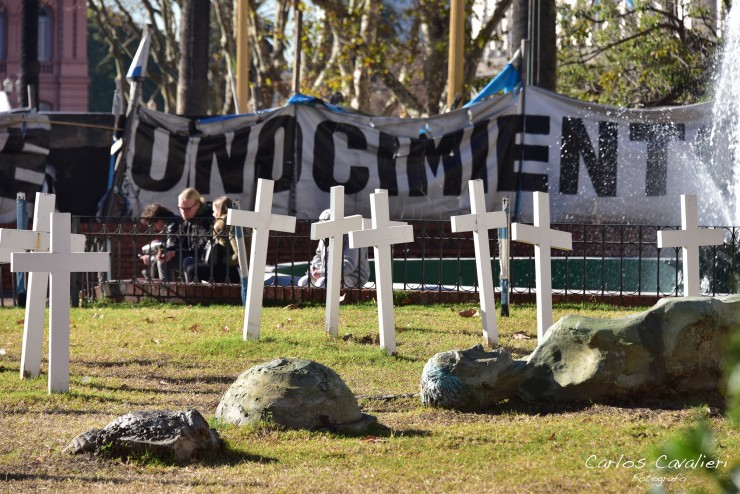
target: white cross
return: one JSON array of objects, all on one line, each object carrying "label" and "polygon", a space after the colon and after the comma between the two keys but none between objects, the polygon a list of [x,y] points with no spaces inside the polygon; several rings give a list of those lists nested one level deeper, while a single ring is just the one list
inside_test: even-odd
[{"label": "white cross", "polygon": [[359,215],[345,217],[344,190],[344,186],[333,186],[330,192],[330,220],[311,224],[311,240],[329,238],[328,249],[327,271],[326,312],[326,331],[336,337],[338,333],[338,317],[340,286],[342,281],[343,241],[343,236],[353,230],[362,230],[363,224],[363,218]]},{"label": "white cross", "polygon": [[489,242],[489,230],[507,226],[507,219],[504,212],[486,212],[484,188],[482,179],[469,181],[472,214],[451,217],[452,232],[459,232],[472,231],[473,235],[478,283],[480,288],[480,301],[483,330],[483,337],[488,347],[495,347],[498,343],[493,280]]},{"label": "white cross", "polygon": [[[28,377],[33,378],[39,375],[41,362],[45,315],[46,299],[49,277],[48,273],[38,272],[29,274],[28,287],[28,294],[25,312],[20,375],[21,379]],[[9,253],[6,261],[1,262],[10,262],[10,253],[27,251],[42,252],[48,252],[49,248],[50,213],[55,210],[55,194],[36,193],[34,210],[33,230],[0,229],[0,251],[5,250]],[[71,238],[71,252],[85,252],[85,235],[73,234]]]},{"label": "white cross", "polygon": [[393,300],[392,259],[390,246],[394,244],[413,242],[413,226],[389,221],[389,203],[387,191],[377,189],[370,197],[371,203],[372,229],[349,232],[350,248],[361,248],[373,246],[374,252],[374,262],[380,329],[380,345],[390,355],[396,352]]},{"label": "white cross", "polygon": [[259,339],[261,314],[267,251],[270,230],[294,233],[296,224],[296,217],[272,214],[272,208],[274,181],[265,179],[258,179],[255,211],[229,209],[227,215],[227,225],[251,228],[253,232],[251,246],[243,334],[244,340],[250,339]]},{"label": "white cross", "polygon": [[49,376],[48,387],[49,393],[58,392],[67,392],[69,388],[70,326],[70,272],[93,272],[108,271],[110,267],[110,257],[108,253],[71,253],[71,215],[67,213],[50,213],[50,252],[12,253],[11,258],[11,272],[50,273],[51,283],[49,302],[50,311],[49,334]]},{"label": "white cross", "polygon": [[533,196],[534,210],[534,226],[520,223],[512,223],[512,240],[535,245],[536,298],[538,326],[538,345],[542,342],[546,331],[552,324],[552,289],[551,266],[551,248],[566,250],[572,250],[572,237],[570,233],[550,229],[549,197],[547,193],[539,192],[534,192]]},{"label": "white cross", "polygon": [[721,229],[698,229],[697,195],[681,195],[682,230],[676,231],[663,230],[657,232],[657,248],[672,247],[682,247],[684,278],[684,296],[700,296],[699,246],[720,245],[724,240],[724,235]]},{"label": "white cross", "polygon": [[[0,247],[0,264],[9,263],[10,261],[10,256],[13,251],[12,249],[4,248],[5,247]],[[0,234],[2,231],[2,229],[0,229]]]}]

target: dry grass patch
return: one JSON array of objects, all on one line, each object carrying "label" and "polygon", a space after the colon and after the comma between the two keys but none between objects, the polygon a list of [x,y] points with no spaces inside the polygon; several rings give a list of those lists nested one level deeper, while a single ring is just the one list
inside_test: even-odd
[{"label": "dry grass patch", "polygon": [[[391,357],[367,339],[377,335],[377,313],[374,304],[341,306],[339,339],[324,335],[324,307],[264,308],[260,342],[241,340],[242,310],[236,307],[106,306],[72,310],[71,393],[47,396],[45,357],[40,379],[19,380],[23,312],[17,309],[0,309],[0,432],[0,492],[108,492],[112,493],[157,492],[514,492],[648,492],[649,485],[633,476],[652,473],[649,468],[588,468],[587,459],[651,459],[652,451],[679,430],[689,427],[700,416],[712,426],[722,459],[737,465],[740,437],[712,398],[687,402],[608,405],[583,403],[564,406],[508,402],[487,413],[464,413],[422,407],[416,395],[423,364],[436,352],[469,347],[481,341],[480,317],[461,318],[459,312],[472,306],[396,306],[398,356]],[[243,428],[212,422],[229,447],[219,458],[188,465],[170,465],[155,461],[128,462],[68,456],[60,452],[80,431],[102,427],[119,415],[135,410],[196,408],[210,420],[223,393],[239,374],[257,363],[290,356],[312,359],[336,370],[358,397],[362,410],[377,417],[380,425],[363,436],[283,430],[265,423]],[[536,345],[535,308],[516,306],[510,318],[498,318],[501,342],[517,356],[527,355]],[[578,313],[599,317],[618,317],[636,311],[599,306],[555,306],[555,316]],[[686,472],[684,481],[667,484],[669,492],[693,488],[710,492],[712,484],[700,471]]]}]

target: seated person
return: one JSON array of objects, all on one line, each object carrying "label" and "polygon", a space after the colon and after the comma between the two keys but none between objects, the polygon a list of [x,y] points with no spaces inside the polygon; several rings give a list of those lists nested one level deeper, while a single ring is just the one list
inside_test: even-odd
[{"label": "seated person", "polygon": [[166,258],[168,268],[173,268],[177,270],[185,277],[185,281],[194,281],[187,278],[187,272],[195,273],[192,267],[205,255],[206,247],[211,236],[212,222],[212,215],[211,205],[207,203],[197,190],[193,188],[186,188],[178,197],[178,208],[183,219],[178,236],[168,237],[166,248]]},{"label": "seated person", "polygon": [[[342,288],[358,288],[367,283],[369,276],[369,266],[367,248],[353,249],[349,248],[349,241],[348,236],[344,234],[342,245]],[[326,274],[328,239],[321,239],[316,250],[316,254],[311,260],[308,273],[298,280],[298,286],[310,286],[324,287],[326,283]],[[326,221],[330,219],[331,212],[327,209],[320,214],[319,221]]]},{"label": "seated person", "polygon": [[157,278],[161,280],[167,279],[166,254],[166,245],[171,236],[173,238],[177,235],[179,227],[179,219],[175,214],[165,207],[158,203],[154,203],[147,206],[141,214],[140,221],[149,227],[148,233],[159,233],[167,235],[164,240],[156,239],[142,247],[142,253],[138,256],[147,267],[142,272],[146,278],[150,279]]},{"label": "seated person", "polygon": [[196,265],[192,265],[186,269],[186,277],[189,281],[193,281],[197,275],[197,279],[201,281],[212,281],[217,283],[232,282],[238,282],[240,278],[238,259],[238,252],[234,227],[226,224],[228,209],[232,207],[232,200],[227,196],[222,196],[213,201],[212,210],[214,220],[212,232],[212,237],[204,250],[204,255],[201,261]]}]

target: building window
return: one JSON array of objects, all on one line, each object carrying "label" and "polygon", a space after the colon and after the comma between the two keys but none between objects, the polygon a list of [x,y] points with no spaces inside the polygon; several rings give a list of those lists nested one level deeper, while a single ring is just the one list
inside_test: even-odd
[{"label": "building window", "polygon": [[38,35],[38,60],[41,62],[52,61],[52,16],[49,7],[43,7],[39,12]]}]

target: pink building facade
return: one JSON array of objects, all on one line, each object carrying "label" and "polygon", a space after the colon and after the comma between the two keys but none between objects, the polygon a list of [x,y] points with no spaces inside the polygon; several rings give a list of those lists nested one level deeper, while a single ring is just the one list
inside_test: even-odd
[{"label": "pink building facade", "polygon": [[[39,79],[39,111],[88,112],[88,72],[86,0],[40,0],[39,5],[39,41],[38,48],[40,68]],[[0,82],[4,82],[6,91],[11,88],[10,99],[12,107],[19,106],[16,84],[20,68],[21,42],[21,0],[0,0]]]}]

